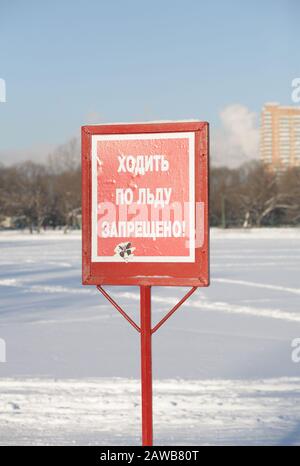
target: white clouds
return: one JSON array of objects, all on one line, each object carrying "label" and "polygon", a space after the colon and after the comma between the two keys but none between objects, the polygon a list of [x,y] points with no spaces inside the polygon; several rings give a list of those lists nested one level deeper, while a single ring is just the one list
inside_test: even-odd
[{"label": "white clouds", "polygon": [[233,104],[226,107],[220,112],[221,128],[212,131],[211,142],[212,165],[226,165],[232,167],[236,167],[249,160],[259,158],[259,130],[257,120],[257,114],[250,111],[247,107],[240,104]]}]

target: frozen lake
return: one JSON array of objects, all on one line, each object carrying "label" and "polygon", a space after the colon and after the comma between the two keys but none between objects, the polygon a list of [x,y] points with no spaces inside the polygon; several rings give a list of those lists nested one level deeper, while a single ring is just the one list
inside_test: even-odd
[{"label": "frozen lake", "polygon": [[[153,372],[156,380],[154,400],[157,444],[300,444],[300,365],[291,360],[292,340],[300,337],[300,230],[287,230],[213,231],[211,242],[211,287],[197,291],[153,337]],[[49,233],[36,236],[0,233],[0,282],[1,303],[0,314],[0,337],[6,341],[7,363],[0,363],[0,444],[73,444],[139,444],[139,336],[97,290],[81,285],[80,234]],[[187,290],[170,288],[153,288],[153,323],[157,322]],[[139,320],[138,289],[133,287],[108,288],[113,296],[135,320]]]}]

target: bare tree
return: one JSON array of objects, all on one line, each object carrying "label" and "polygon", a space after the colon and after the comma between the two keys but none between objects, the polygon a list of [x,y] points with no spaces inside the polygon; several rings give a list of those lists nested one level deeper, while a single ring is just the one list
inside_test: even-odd
[{"label": "bare tree", "polygon": [[50,172],[56,175],[63,173],[69,173],[80,170],[80,144],[78,138],[72,138],[71,140],[64,144],[57,147],[57,148],[53,153],[48,156],[48,165]]},{"label": "bare tree", "polygon": [[9,169],[6,175],[6,209],[15,215],[23,215],[26,219],[26,223],[32,233],[34,227],[39,232],[49,209],[49,181],[46,169],[44,166],[30,162],[24,162]]},{"label": "bare tree", "polygon": [[295,167],[297,168],[290,169],[281,175],[279,182],[279,188],[286,201],[289,206],[286,210],[284,219],[285,223],[290,224],[295,224],[299,223],[300,219],[300,167]]},{"label": "bare tree", "polygon": [[[294,209],[294,203],[289,194],[280,190],[278,174],[267,170],[260,162],[254,162],[249,166],[245,166],[240,169],[240,174],[241,182],[238,194],[241,206],[241,213],[244,218],[244,226],[260,226],[268,217],[270,222],[270,217],[275,216],[282,217],[286,210]],[[273,223],[278,223],[275,218]]]}]

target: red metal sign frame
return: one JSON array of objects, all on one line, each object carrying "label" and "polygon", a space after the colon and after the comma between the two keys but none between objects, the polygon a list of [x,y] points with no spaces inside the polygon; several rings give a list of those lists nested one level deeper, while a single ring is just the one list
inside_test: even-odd
[{"label": "red metal sign frame", "polygon": [[[152,382],[152,336],[199,287],[209,285],[209,239],[208,216],[208,155],[209,150],[208,133],[208,122],[182,122],[180,123],[167,123],[107,125],[87,126],[82,127],[82,269],[84,285],[95,285],[105,298],[110,302],[141,336],[141,384],[142,406],[142,446],[151,446],[153,442]],[[202,240],[195,251],[195,263],[155,263],[147,262],[147,268],[142,262],[136,263],[106,263],[92,263],[91,258],[92,191],[91,186],[92,170],[91,155],[93,135],[161,133],[176,133],[179,132],[191,132],[195,134],[195,165],[194,169],[195,177],[195,204],[200,203],[204,206],[202,218],[197,218],[195,207],[195,230],[202,228]],[[151,320],[151,285],[182,286],[188,286],[192,287],[174,307],[153,327]],[[135,322],[114,300],[103,288],[104,284],[117,285],[140,285],[140,326]]]},{"label": "red metal sign frame", "polygon": [[[208,122],[180,122],[173,123],[118,124],[86,126],[82,126],[82,233],[83,237],[82,248],[82,263],[83,285],[138,285],[150,286],[154,285],[165,286],[209,286],[209,267],[208,204]],[[92,165],[91,156],[93,135],[147,134],[156,133],[178,133],[180,132],[195,133],[195,204],[203,205],[203,214],[201,218],[197,218],[195,206],[195,231],[202,229],[203,240],[201,245],[195,248],[195,262],[189,263],[164,262],[158,263],[144,262],[116,263],[111,262],[101,263],[92,262],[91,254],[92,216]]]}]

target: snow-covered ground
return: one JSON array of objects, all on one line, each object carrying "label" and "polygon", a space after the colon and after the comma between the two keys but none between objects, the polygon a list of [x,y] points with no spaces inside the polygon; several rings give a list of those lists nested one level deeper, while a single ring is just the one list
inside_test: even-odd
[{"label": "snow-covered ground", "polygon": [[[153,368],[155,380],[154,405],[156,444],[300,444],[300,365],[291,360],[291,340],[300,337],[299,281],[300,271],[300,231],[288,229],[276,230],[232,231],[213,230],[211,242],[211,287],[197,291],[190,299],[153,337]],[[0,444],[140,444],[139,356],[139,336],[94,288],[81,286],[80,234],[76,233],[65,235],[61,232],[30,236],[29,234],[0,233],[0,337],[6,341],[7,362],[0,365]],[[158,321],[187,290],[170,288],[153,288],[153,322]],[[115,287],[108,290],[137,322],[139,290],[133,287]]]}]

